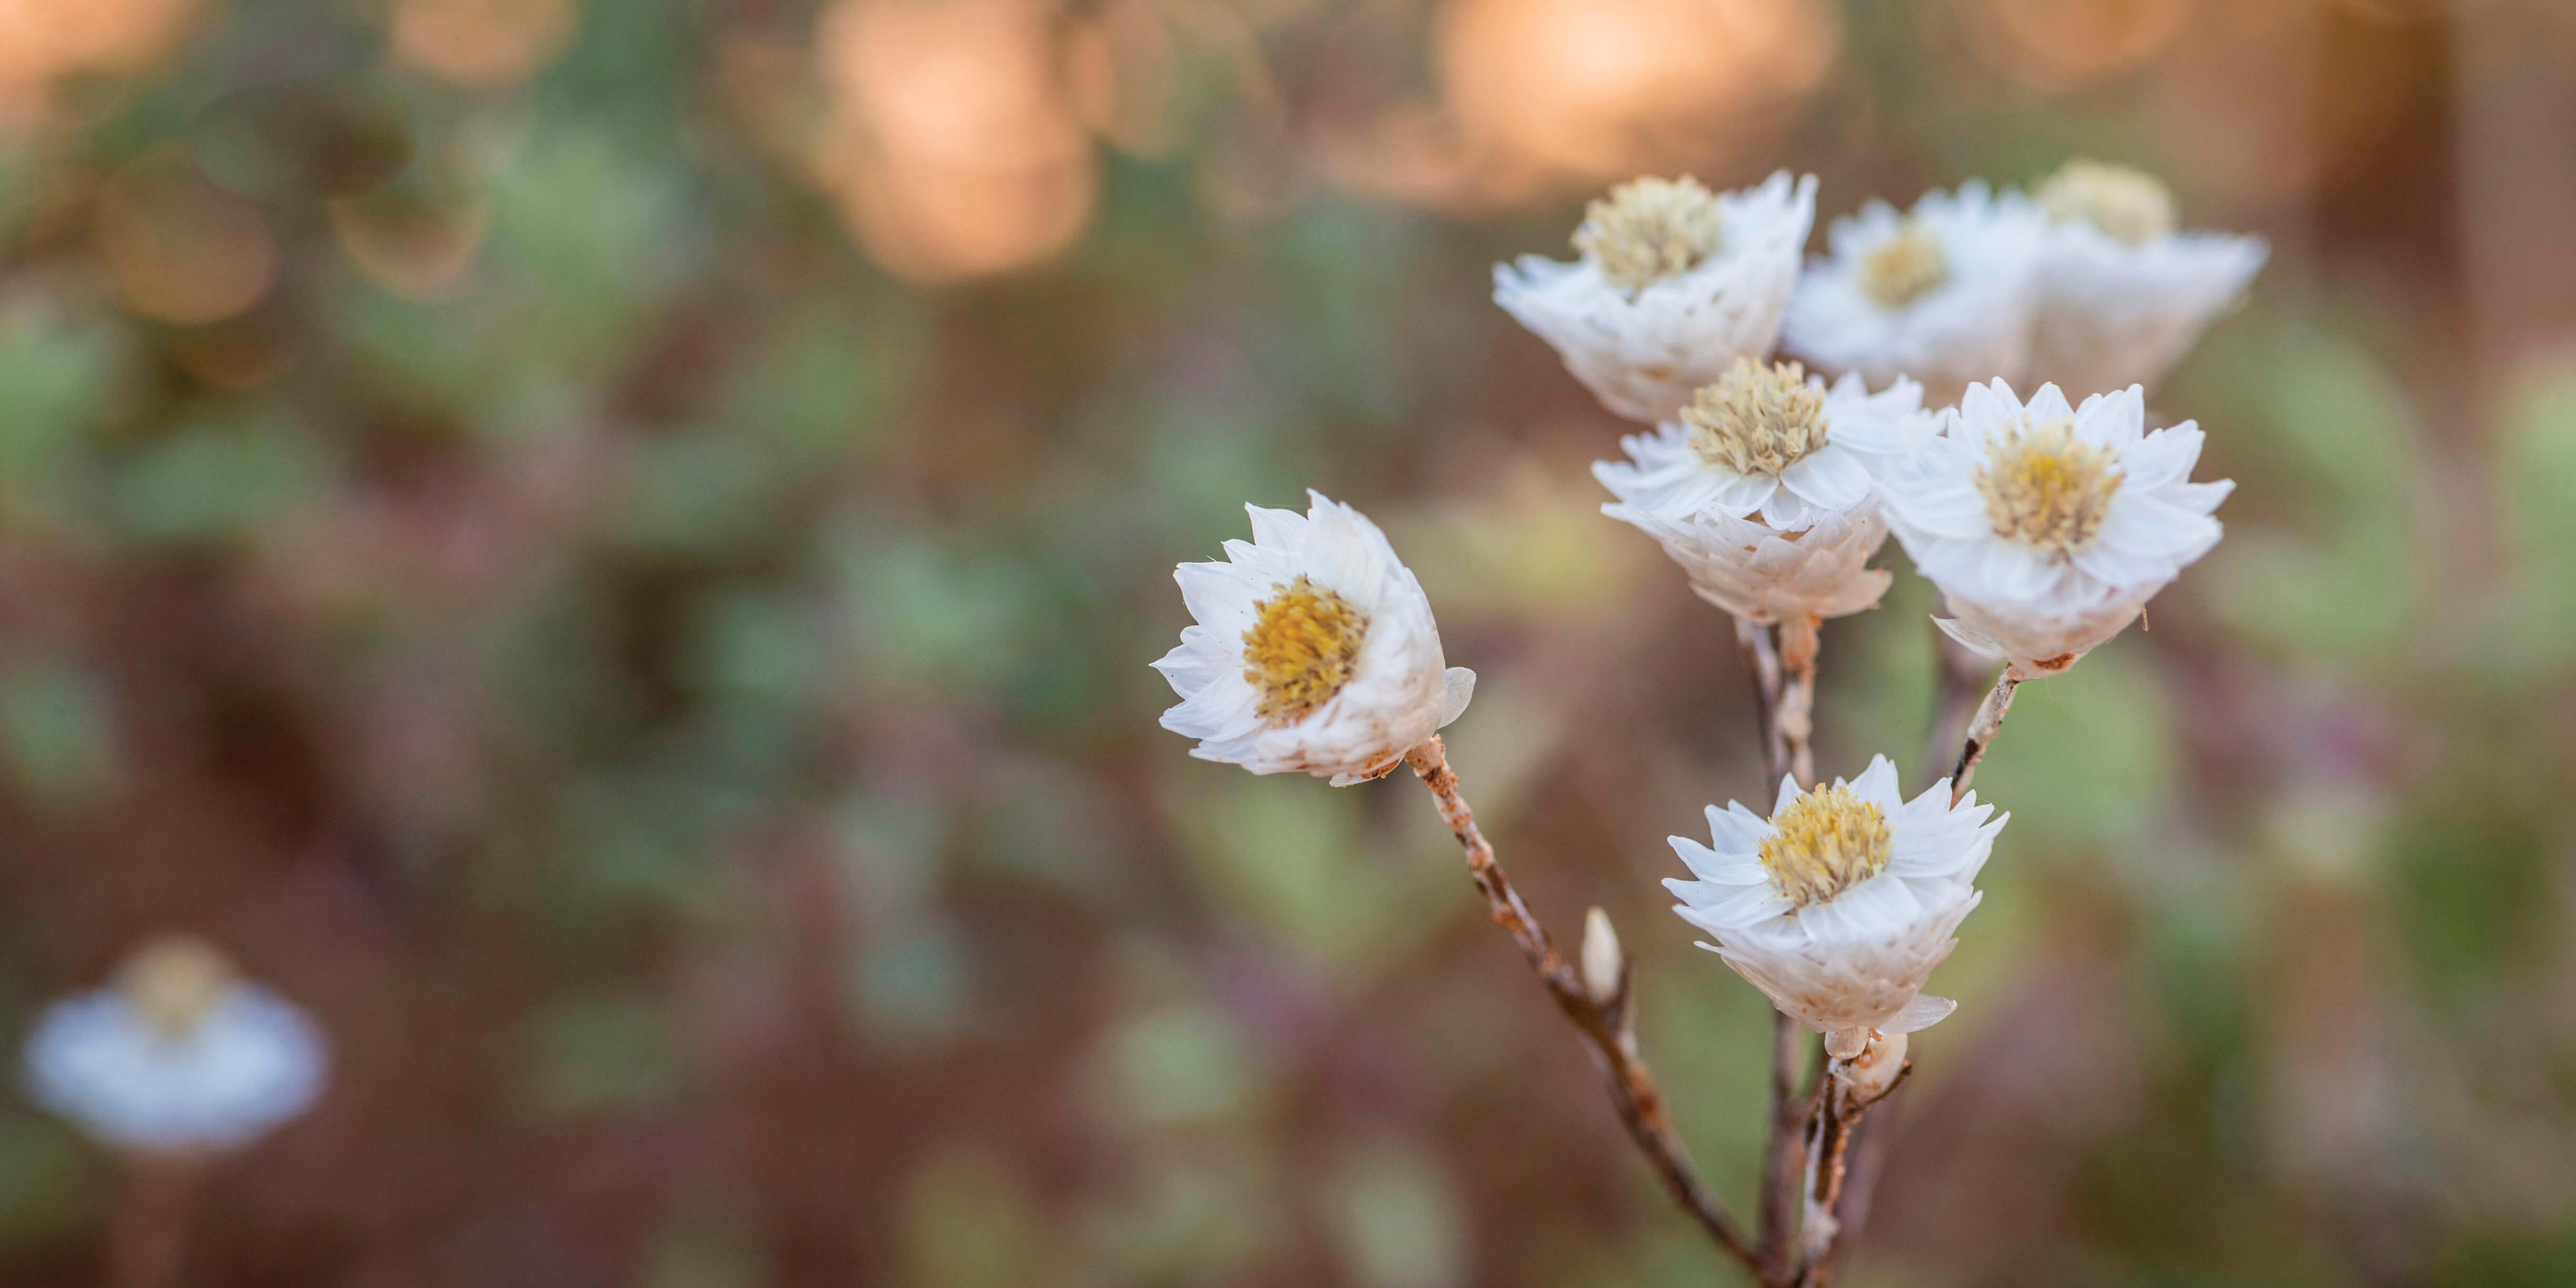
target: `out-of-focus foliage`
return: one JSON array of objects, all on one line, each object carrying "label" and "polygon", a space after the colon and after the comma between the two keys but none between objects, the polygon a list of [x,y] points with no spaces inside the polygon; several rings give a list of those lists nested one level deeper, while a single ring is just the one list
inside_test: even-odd
[{"label": "out-of-focus foliage", "polygon": [[[2015,813],[1961,948],[1934,984],[1963,1007],[1924,1035],[1853,1284],[2561,1284],[2576,1276],[2576,801],[2576,349],[2569,348],[2576,24],[2544,5],[2152,0],[1080,0],[0,0],[0,1014],[10,1032],[156,928],[207,932],[329,1029],[336,1082],[315,1113],[211,1173],[184,1258],[189,1284],[1626,1285],[1721,1283],[1729,1273],[1625,1151],[1582,1057],[1474,901],[1428,804],[1402,780],[1343,790],[1196,763],[1153,720],[1169,697],[1147,667],[1185,618],[1168,573],[1314,485],[1375,515],[1416,565],[1479,697],[1449,741],[1490,834],[1552,925],[1604,904],[1638,962],[1646,1043],[1712,1178],[1750,1201],[1766,1012],[1665,910],[1666,846],[1713,799],[1765,797],[1728,627],[1615,523],[1583,470],[1624,432],[1487,301],[1492,261],[1563,246],[1585,196],[1641,170],[1740,184],[1782,166],[1821,174],[1825,216],[1975,175],[2021,184],[2082,153],[2171,175],[2190,219],[2274,240],[2256,295],[2152,402],[2209,430],[2208,472],[2238,478],[2225,544],[2079,671],[2026,689],[1978,787]],[[99,1282],[120,1164],[18,1103],[0,1107],[0,1279]],[[1822,763],[1844,773],[1885,749],[1919,782],[1931,675],[1926,593],[1900,576],[1886,607],[1826,631]]]}]

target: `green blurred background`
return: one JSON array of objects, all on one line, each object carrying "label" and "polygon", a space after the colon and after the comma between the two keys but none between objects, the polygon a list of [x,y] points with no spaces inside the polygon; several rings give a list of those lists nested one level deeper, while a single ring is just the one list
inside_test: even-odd
[{"label": "green blurred background", "polygon": [[[2266,234],[2275,253],[2255,292],[2152,401],[2210,431],[2203,477],[2234,476],[2227,542],[2074,674],[2028,688],[1979,786],[2015,813],[1940,990],[1964,1005],[1925,1035],[1851,1285],[2576,1285],[2576,4],[2509,0],[1243,0],[0,0],[0,1034],[167,926],[207,932],[329,1028],[336,1080],[317,1110],[216,1170],[191,1233],[189,1284],[506,1286],[1677,1285],[1735,1281],[1625,1146],[1583,1054],[1483,913],[1418,788],[1259,778],[1188,759],[1149,663],[1186,619],[1169,573],[1312,484],[1375,515],[1417,569],[1480,695],[1449,741],[1489,834],[1560,934],[1605,904],[1640,964],[1644,1038],[1705,1167],[1739,1205],[1755,1171],[1767,1010],[1665,910],[1666,845],[1711,800],[1760,795],[1748,699],[1727,627],[1638,536],[1600,517],[1587,466],[1624,431],[1487,299],[1492,261],[1563,246],[1585,197],[1640,171],[1743,184],[1781,166],[1823,176],[1820,219],[1972,176],[2028,184],[2073,154],[2145,165],[2174,181],[2190,223]],[[0,1105],[0,1281],[96,1283],[118,1165],[12,1091]],[[1844,773],[1885,749],[1920,781],[1933,672],[1925,587],[1903,572],[1885,607],[1826,631],[1821,761]]]}]

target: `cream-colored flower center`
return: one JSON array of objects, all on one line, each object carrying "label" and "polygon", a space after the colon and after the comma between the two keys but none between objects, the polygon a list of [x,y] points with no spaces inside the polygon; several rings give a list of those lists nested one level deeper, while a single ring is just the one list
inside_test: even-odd
[{"label": "cream-colored flower center", "polygon": [[1771,820],[1776,832],[1761,843],[1758,859],[1783,897],[1799,908],[1832,898],[1884,871],[1892,855],[1892,828],[1879,805],[1863,800],[1847,785],[1817,788],[1796,799]]},{"label": "cream-colored flower center", "polygon": [[1699,389],[1680,417],[1690,431],[1690,446],[1702,461],[1746,475],[1776,476],[1797,461],[1826,445],[1828,434],[1823,393],[1807,384],[1803,367],[1795,362],[1772,364],[1741,357],[1721,380]]},{"label": "cream-colored flower center", "polygon": [[2100,530],[2123,477],[2110,450],[2078,440],[2071,420],[2060,417],[1997,435],[1988,441],[1988,463],[1976,480],[1996,535],[2054,554],[2065,555],[2088,544]]},{"label": "cream-colored flower center", "polygon": [[117,986],[127,1000],[155,1030],[174,1040],[192,1033],[236,977],[226,955],[205,940],[189,934],[167,934],[153,938],[133,952],[119,968]]},{"label": "cream-colored flower center", "polygon": [[1256,605],[1257,621],[1244,635],[1245,678],[1259,694],[1255,713],[1273,727],[1294,724],[1329,700],[1350,681],[1368,626],[1367,615],[1336,592],[1317,586],[1302,574],[1291,583],[1275,587],[1273,597]]},{"label": "cream-colored flower center", "polygon": [[1896,234],[1862,256],[1859,278],[1861,289],[1876,303],[1890,309],[1904,307],[1940,288],[1949,278],[1949,266],[1938,234],[1918,220],[1908,218],[1900,226]]},{"label": "cream-colored flower center", "polygon": [[1717,196],[1691,177],[1669,180],[1648,177],[1633,180],[1588,204],[1584,221],[1571,238],[1577,252],[1593,259],[1608,282],[1634,292],[1666,277],[1682,274],[1717,253],[1722,239],[1722,218]]},{"label": "cream-colored flower center", "polygon": [[2069,161],[2039,187],[2036,200],[2052,222],[2086,221],[2112,237],[2133,246],[2171,234],[2178,225],[2176,204],[2169,188],[2154,176],[2135,169],[2082,160]]}]

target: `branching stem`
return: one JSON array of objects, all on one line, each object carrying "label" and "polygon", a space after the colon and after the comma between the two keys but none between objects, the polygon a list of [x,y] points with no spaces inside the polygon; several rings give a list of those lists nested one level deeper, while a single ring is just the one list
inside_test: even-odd
[{"label": "branching stem", "polygon": [[1605,1006],[1589,998],[1579,975],[1514,889],[1477,824],[1446,761],[1443,741],[1436,735],[1408,752],[1405,759],[1433,794],[1440,813],[1464,851],[1471,875],[1496,922],[1512,939],[1557,1006],[1590,1046],[1605,1072],[1614,1106],[1625,1128],[1675,1200],[1707,1230],[1725,1252],[1758,1276],[1764,1271],[1760,1258],[1697,1172],[1667,1117],[1663,1098],[1628,1032],[1627,1011],[1631,1000],[1625,987]]}]

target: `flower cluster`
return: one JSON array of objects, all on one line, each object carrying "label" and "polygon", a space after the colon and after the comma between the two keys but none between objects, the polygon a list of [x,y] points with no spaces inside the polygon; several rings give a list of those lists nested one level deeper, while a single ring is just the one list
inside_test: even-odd
[{"label": "flower cluster", "polygon": [[[1765,750],[1779,793],[1768,817],[1736,804],[1707,810],[1711,841],[1671,840],[1692,878],[1666,882],[1713,951],[1792,1020],[1823,1035],[1834,1079],[1809,1110],[1817,1150],[1903,1073],[1907,1035],[1944,1019],[1956,1004],[1921,992],[1982,895],[1975,883],[2006,820],[1966,787],[2019,682],[2065,671],[2140,615],[2148,600],[2221,539],[2213,512],[2233,484],[2190,481],[2204,438],[2193,422],[2148,431],[2144,391],[2244,289],[2266,254],[2256,238],[2178,232],[2172,195],[2137,172],[2076,161],[2027,195],[1970,182],[1899,212],[1878,202],[1832,225],[1829,254],[1801,267],[1816,182],[1782,173],[1746,192],[1716,193],[1693,180],[1636,179],[1589,206],[1568,264],[1531,257],[1495,270],[1496,302],[1559,350],[1571,372],[1614,413],[1654,424],[1593,472],[1614,498],[1602,511],[1650,536],[1683,570],[1694,593],[1733,616],[1764,695]],[[1307,514],[1251,508],[1252,542],[1227,542],[1227,561],[1179,565],[1176,576],[1195,622],[1158,666],[1180,697],[1162,723],[1199,741],[1192,754],[1266,773],[1300,770],[1348,786],[1410,763],[1434,793],[1494,914],[1594,1046],[1630,1106],[1645,1076],[1627,1028],[1627,967],[1605,914],[1592,910],[1576,971],[1514,893],[1469,813],[1437,733],[1465,707],[1475,676],[1446,663],[1426,595],[1373,523],[1313,493]],[[1943,596],[1942,632],[2003,668],[1952,775],[1908,800],[1884,755],[1857,777],[1811,787],[1809,728],[1820,622],[1877,605],[1892,576],[1868,565],[1891,534]],[[1668,1178],[1688,1171],[1670,1139],[1631,1117],[1632,1133]],[[1803,1256],[1824,1256],[1837,1229],[1829,1201],[1808,1208]],[[1786,1253],[1746,1249],[1721,1218],[1711,1230],[1749,1266]]]}]

